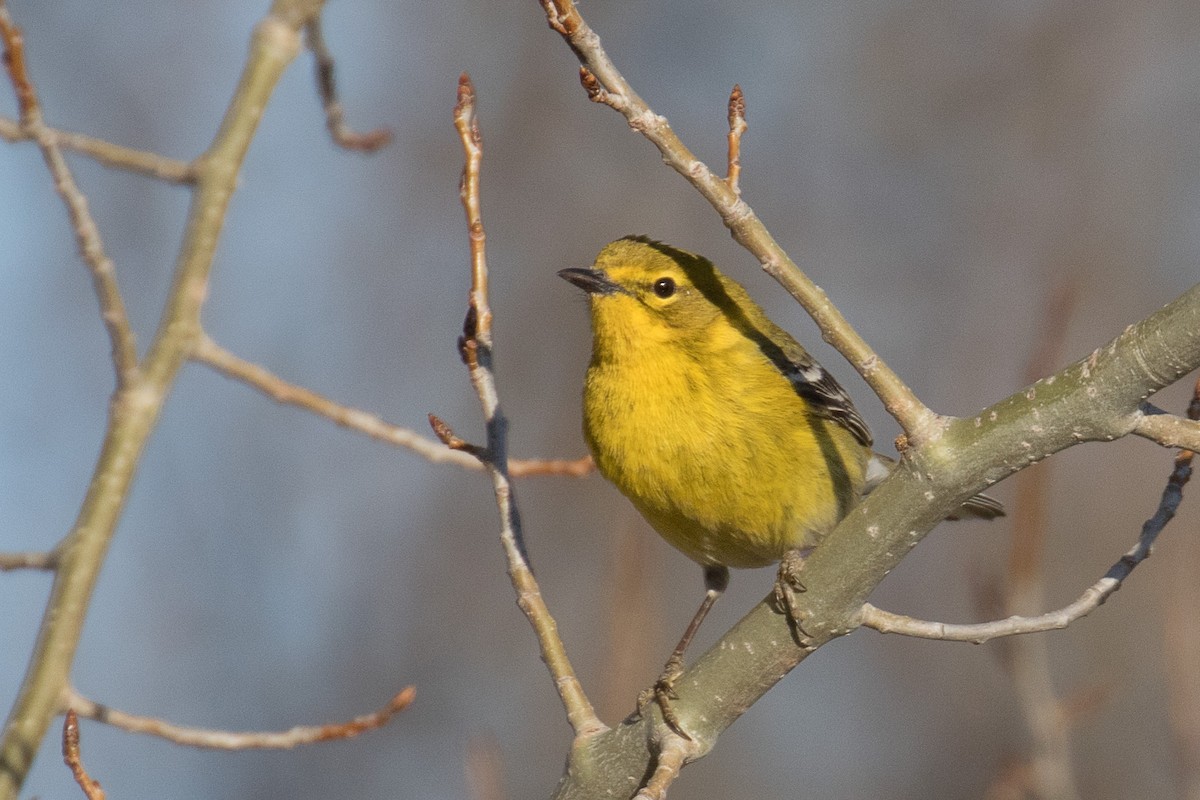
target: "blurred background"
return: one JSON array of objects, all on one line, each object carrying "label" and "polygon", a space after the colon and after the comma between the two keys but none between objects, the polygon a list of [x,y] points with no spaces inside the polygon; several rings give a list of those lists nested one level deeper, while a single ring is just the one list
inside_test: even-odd
[{"label": "blurred background", "polygon": [[[1195,283],[1200,275],[1200,5],[1183,0],[948,3],[864,0],[837,3],[647,2],[582,7],[627,78],[710,166],[724,169],[727,95],[735,81],[746,91],[750,129],[743,142],[743,194],[779,240],[884,357],[937,412],[969,415],[1018,389],[1047,317],[1046,295],[1068,286],[1074,298],[1057,364],[1083,356]],[[288,752],[205,753],[84,721],[84,761],[112,797],[483,797],[471,775],[515,798],[548,796],[561,772],[570,732],[505,574],[488,480],[364,439],[193,364],[185,368],[150,445],[97,590],[74,672],[79,691],[105,704],[190,725],[262,731],[352,718],[415,683],[417,702],[383,731]],[[350,125],[391,127],[395,143],[372,158],[335,149],[327,136],[306,53],[286,72],[250,152],[218,252],[204,324],[217,342],[295,382],[423,433],[431,411],[474,440],[483,435],[478,406],[455,350],[468,288],[467,242],[456,190],[463,156],[450,119],[458,73],[469,70],[477,85],[485,143],[484,196],[499,375],[514,456],[580,457],[579,393],[590,346],[584,298],[554,271],[587,264],[608,240],[640,232],[711,256],[846,383],[886,452],[898,427],[799,309],[730,238],[712,209],[614,112],[585,100],[574,59],[535,3],[330,3],[323,19]],[[1000,648],[885,637],[865,629],[822,649],[754,706],[674,788],[672,797],[992,798],[1029,754],[1030,740]],[[98,451],[112,382],[106,338],[64,212],[33,144],[0,145],[0,550],[48,549],[71,527]],[[1191,497],[1149,561],[1103,609],[1045,640],[1053,681],[1063,698],[1091,697],[1072,726],[1074,780],[1086,798],[1180,797],[1199,756],[1179,732],[1199,726],[1197,500]],[[189,160],[214,134],[265,2],[94,3],[11,1],[49,124]],[[517,487],[533,564],[581,678],[607,722],[621,719],[656,675],[701,595],[701,570],[657,539],[613,488],[595,478],[527,478]],[[1170,454],[1145,439],[1076,447],[1035,468],[1051,500],[1044,564],[1048,607],[1070,602],[1132,544],[1170,472]],[[187,207],[187,191],[70,158],[100,226],[144,348],[158,319]],[[1012,520],[936,530],[880,587],[873,602],[889,610],[952,622],[983,619],[978,599],[1006,570]],[[45,573],[0,575],[0,708],[15,696],[50,583]],[[739,572],[697,643],[704,648],[768,592],[773,571]],[[24,795],[76,796],[52,729]],[[1181,412],[1191,388],[1183,383],[1154,401]],[[10,91],[0,91],[0,114],[16,115]]]}]

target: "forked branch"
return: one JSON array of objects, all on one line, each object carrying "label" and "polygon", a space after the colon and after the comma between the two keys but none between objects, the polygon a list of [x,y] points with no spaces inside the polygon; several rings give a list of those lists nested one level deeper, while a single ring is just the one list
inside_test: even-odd
[{"label": "forked branch", "polygon": [[[1163,490],[1155,513],[1144,523],[1138,541],[1100,579],[1086,589],[1074,602],[1057,610],[1034,616],[1011,616],[1005,619],[973,624],[954,624],[921,620],[885,611],[869,604],[863,606],[860,624],[883,633],[894,633],[923,638],[982,643],[995,638],[1064,628],[1071,623],[1095,610],[1120,588],[1125,580],[1139,564],[1149,557],[1157,537],[1174,517],[1182,500],[1183,490],[1191,477],[1194,452],[1182,449],[1175,458],[1173,469]],[[1200,381],[1198,381],[1187,413],[1192,420],[1200,419]]]}]

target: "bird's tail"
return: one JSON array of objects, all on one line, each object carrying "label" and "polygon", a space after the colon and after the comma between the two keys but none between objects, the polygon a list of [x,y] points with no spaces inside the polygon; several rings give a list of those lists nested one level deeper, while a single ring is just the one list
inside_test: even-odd
[{"label": "bird's tail", "polygon": [[[982,493],[969,498],[957,511],[946,517],[947,520],[956,520],[970,518],[989,520],[1006,515],[1003,503],[990,496]],[[864,495],[868,494],[892,472],[898,462],[893,459],[878,453],[873,453],[867,465]]]}]

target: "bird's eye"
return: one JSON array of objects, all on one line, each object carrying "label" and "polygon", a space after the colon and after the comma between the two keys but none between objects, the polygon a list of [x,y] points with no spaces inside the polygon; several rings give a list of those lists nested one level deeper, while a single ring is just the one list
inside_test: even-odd
[{"label": "bird's eye", "polygon": [[676,283],[672,278],[664,277],[655,281],[652,288],[655,294],[660,298],[666,299],[672,296],[676,291]]}]

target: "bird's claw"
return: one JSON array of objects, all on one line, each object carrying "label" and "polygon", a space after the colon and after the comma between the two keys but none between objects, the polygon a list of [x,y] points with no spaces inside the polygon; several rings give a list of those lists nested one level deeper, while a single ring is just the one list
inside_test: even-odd
[{"label": "bird's claw", "polygon": [[799,595],[807,591],[801,579],[805,553],[795,550],[787,552],[780,563],[774,590],[774,598],[778,606],[784,611],[798,646],[810,649],[813,641],[803,627],[803,614],[799,601]]},{"label": "bird's claw", "polygon": [[663,671],[652,686],[640,693],[638,700],[638,710],[640,715],[644,717],[647,709],[652,701],[657,704],[667,725],[673,732],[690,741],[692,737],[685,732],[672,704],[678,697],[674,686],[683,673],[682,655],[673,654],[664,667]]}]

